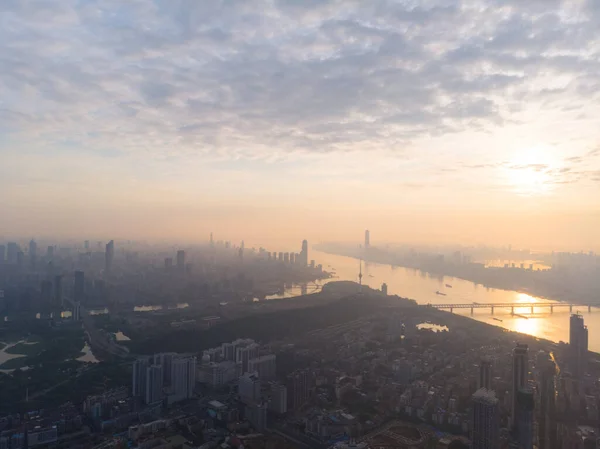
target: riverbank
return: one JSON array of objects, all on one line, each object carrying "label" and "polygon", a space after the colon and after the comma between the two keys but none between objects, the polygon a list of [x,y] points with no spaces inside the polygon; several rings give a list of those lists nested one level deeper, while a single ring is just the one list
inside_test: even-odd
[{"label": "riverbank", "polygon": [[591,295],[575,291],[573,287],[566,287],[562,285],[547,285],[542,282],[541,276],[546,276],[551,270],[542,270],[536,271],[517,268],[509,268],[490,266],[475,263],[464,265],[456,265],[442,262],[420,263],[411,263],[404,259],[385,252],[375,251],[357,253],[354,249],[332,248],[328,245],[317,245],[318,250],[324,253],[337,256],[350,257],[356,260],[362,260],[366,263],[372,263],[416,270],[438,277],[450,277],[470,282],[487,288],[513,291],[552,301],[575,303],[584,305],[597,304],[597,300]]}]

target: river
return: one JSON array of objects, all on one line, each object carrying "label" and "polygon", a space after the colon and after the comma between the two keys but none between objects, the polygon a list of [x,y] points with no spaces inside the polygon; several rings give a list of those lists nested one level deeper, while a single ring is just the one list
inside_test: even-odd
[{"label": "river", "polygon": [[[419,304],[438,303],[506,303],[557,302],[546,299],[535,297],[525,293],[489,288],[467,281],[452,277],[431,275],[415,269],[363,262],[363,284],[379,289],[384,282],[388,285],[388,293],[416,300]],[[532,315],[528,307],[514,310],[524,317],[510,316],[510,309],[496,309],[493,316],[490,309],[475,309],[472,316],[469,309],[456,309],[453,313],[459,313],[489,324],[551,340],[569,342],[569,309],[565,307],[556,308],[552,314],[548,308],[535,309]],[[359,261],[353,258],[329,254],[318,251],[311,251],[310,258],[323,265],[325,271],[335,271],[335,277],[322,282],[341,280],[358,281]],[[596,352],[600,351],[600,326],[600,308],[593,309],[589,313],[587,307],[574,307],[573,313],[580,312],[583,316],[589,332],[589,349]],[[297,286],[286,291],[286,296],[293,296],[299,294]],[[317,290],[309,285],[308,293]],[[447,296],[437,295],[436,291],[444,292]],[[446,284],[453,286],[448,288]]]}]

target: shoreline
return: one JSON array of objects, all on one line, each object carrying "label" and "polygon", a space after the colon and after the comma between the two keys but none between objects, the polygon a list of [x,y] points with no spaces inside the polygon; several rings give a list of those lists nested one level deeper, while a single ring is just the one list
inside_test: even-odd
[{"label": "shoreline", "polygon": [[[469,278],[457,275],[440,273],[412,266],[396,264],[392,264],[385,262],[381,262],[373,260],[363,259],[355,255],[345,254],[324,249],[317,249],[317,251],[334,256],[347,257],[357,260],[362,260],[366,262],[383,266],[389,266],[420,271],[431,275],[454,278],[487,288],[509,292],[515,292],[528,295],[535,298],[562,303],[569,302],[569,300],[554,296],[549,296],[546,294],[539,294],[534,292],[527,288],[509,288],[500,286],[492,285],[474,280]],[[575,302],[574,304],[585,306],[600,307],[599,305]]]}]

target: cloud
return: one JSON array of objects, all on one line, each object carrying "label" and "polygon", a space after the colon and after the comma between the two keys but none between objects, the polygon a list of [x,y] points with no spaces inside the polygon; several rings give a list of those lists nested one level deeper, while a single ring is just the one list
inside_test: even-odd
[{"label": "cloud", "polygon": [[[597,44],[600,16],[593,0],[581,4],[556,1],[426,0],[415,7],[389,0],[358,1],[232,0],[86,1],[2,1],[3,25],[0,29],[0,129],[22,145],[52,148],[69,136],[83,152],[109,148],[156,157],[200,155],[229,158],[269,158],[276,154],[383,150],[400,151],[419,139],[490,129],[518,119],[511,108],[539,104],[546,95],[572,105],[589,100],[600,84],[600,56]],[[547,81],[548,72],[569,78],[558,87]]]}]

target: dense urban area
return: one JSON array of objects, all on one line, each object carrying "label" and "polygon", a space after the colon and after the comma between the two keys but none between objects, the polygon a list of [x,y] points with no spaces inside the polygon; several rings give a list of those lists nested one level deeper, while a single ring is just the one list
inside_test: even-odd
[{"label": "dense urban area", "polygon": [[[377,291],[362,284],[362,266],[357,264],[358,282],[332,280],[318,288],[332,274],[309,257],[309,245],[305,239],[295,252],[275,252],[214,240],[212,234],[208,243],[182,248],[127,242],[83,242],[66,245],[9,242],[0,246],[0,449],[48,448],[316,448],[320,449],[465,448],[577,449],[599,447],[600,357],[588,350],[588,333],[582,314],[571,315],[569,343],[557,343],[508,331],[388,293],[385,283]],[[302,286],[298,296],[272,300],[290,284]],[[371,248],[370,258],[385,253]],[[367,233],[363,250],[369,249]]]}]

